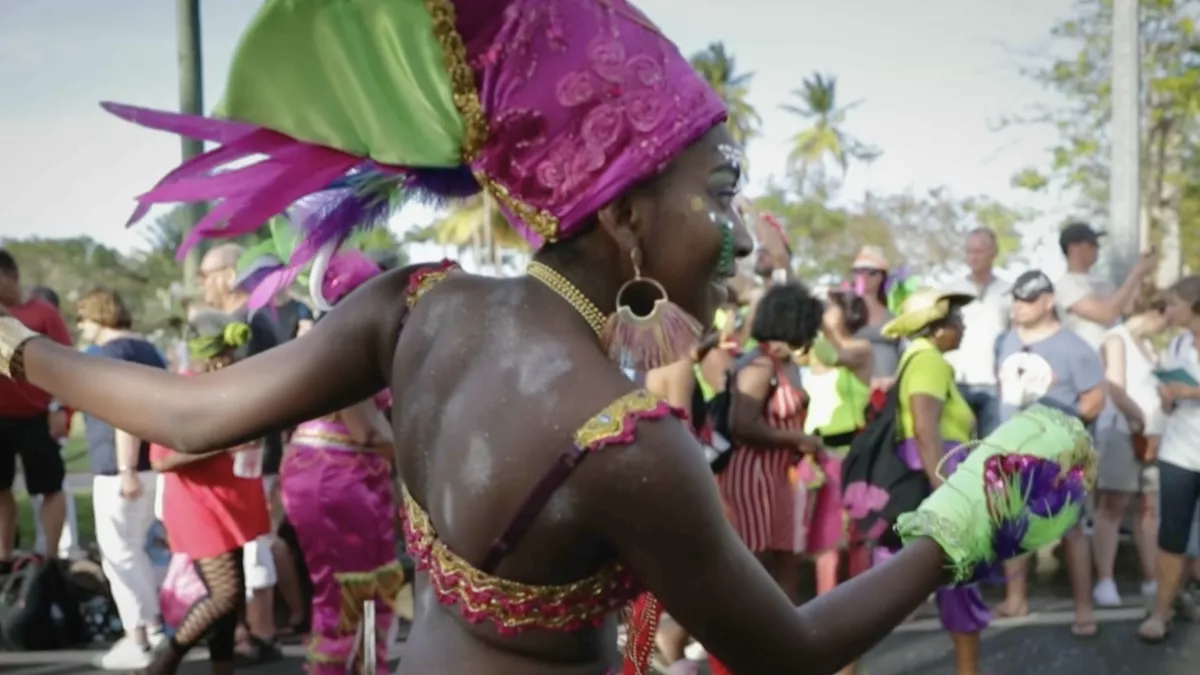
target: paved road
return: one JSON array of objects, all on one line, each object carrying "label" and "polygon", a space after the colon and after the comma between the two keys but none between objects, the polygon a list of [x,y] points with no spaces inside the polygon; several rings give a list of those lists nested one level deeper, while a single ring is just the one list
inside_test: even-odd
[{"label": "paved road", "polygon": [[[1189,675],[1200,673],[1200,625],[1180,624],[1165,644],[1154,646],[1142,644],[1135,637],[1136,619],[1120,619],[1131,614],[1131,610],[1119,610],[1102,617],[1101,632],[1097,637],[1085,640],[1072,637],[1069,632],[1069,614],[1053,611],[1041,612],[1034,618],[1020,622],[1008,621],[991,629],[984,635],[981,672],[990,675]],[[949,638],[935,627],[918,620],[890,636],[866,657],[857,675],[954,675],[953,658]],[[90,675],[96,672],[87,664],[96,652],[66,652],[26,654],[0,654],[0,673],[7,675]],[[287,659],[277,663],[238,671],[253,675],[279,675],[301,673],[302,647],[292,646],[286,649]],[[202,652],[194,655],[181,671],[181,675],[207,675],[208,669]]]}]

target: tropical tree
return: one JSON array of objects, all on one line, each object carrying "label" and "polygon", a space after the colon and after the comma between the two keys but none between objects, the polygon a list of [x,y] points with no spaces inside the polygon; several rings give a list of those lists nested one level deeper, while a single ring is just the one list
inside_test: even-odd
[{"label": "tropical tree", "polygon": [[815,73],[803,81],[801,87],[791,92],[795,102],[782,105],[782,109],[803,119],[809,125],[792,136],[789,157],[789,169],[803,186],[814,188],[817,193],[827,195],[835,186],[826,169],[827,163],[832,162],[839,171],[839,178],[844,178],[852,160],[872,161],[881,154],[880,150],[849,135],[843,128],[849,111],[860,105],[861,100],[840,106],[837,97],[837,82],[834,76]]},{"label": "tropical tree", "polygon": [[422,233],[415,235],[416,239],[448,246],[454,246],[460,251],[470,250],[479,268],[489,267],[497,274],[514,253],[523,253],[529,248],[487,193],[483,193],[460,200],[444,215],[436,220]]},{"label": "tropical tree", "polygon": [[748,102],[749,88],[755,73],[738,73],[733,55],[729,54],[722,42],[713,42],[705,49],[693,55],[690,60],[691,64],[709,84],[722,100],[728,111],[728,127],[733,140],[744,150],[748,142],[760,134],[762,120],[755,108]]},{"label": "tropical tree", "polygon": [[[1160,285],[1170,284],[1185,269],[1200,270],[1200,248],[1181,245],[1200,236],[1200,178],[1200,162],[1195,149],[1200,141],[1200,45],[1200,4],[1194,0],[1149,0],[1139,3],[1142,81],[1142,211],[1143,237],[1161,250],[1157,280]],[[1081,0],[1072,5],[1072,14],[1052,27],[1052,37],[1064,49],[1023,69],[1025,74],[1062,97],[1063,105],[1038,108],[1005,123],[1049,125],[1058,135],[1043,164],[1025,168],[1012,178],[1014,185],[1037,192],[1051,187],[1067,190],[1076,197],[1075,211],[1104,221],[1108,215],[1111,140],[1108,133],[1112,107],[1111,94],[1112,0]]]}]

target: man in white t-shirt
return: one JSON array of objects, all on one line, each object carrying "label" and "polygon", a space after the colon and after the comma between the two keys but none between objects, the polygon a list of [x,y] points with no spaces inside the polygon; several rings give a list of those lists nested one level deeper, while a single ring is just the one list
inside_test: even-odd
[{"label": "man in white t-shirt", "polygon": [[996,355],[998,340],[1008,329],[1011,307],[1011,284],[995,276],[993,267],[998,250],[995,233],[987,228],[979,228],[967,234],[965,251],[969,274],[955,285],[954,290],[971,294],[976,299],[962,308],[965,330],[959,349],[945,355],[954,368],[961,393],[975,414],[978,437],[982,438],[991,433],[999,423],[999,412],[996,370]]},{"label": "man in white t-shirt", "polygon": [[1062,323],[1098,350],[1108,329],[1118,322],[1140,290],[1143,279],[1154,267],[1157,258],[1153,251],[1143,254],[1119,288],[1109,281],[1092,275],[1091,271],[1098,259],[1100,238],[1105,235],[1095,230],[1088,224],[1079,222],[1067,225],[1061,232],[1059,242],[1067,263],[1067,272],[1055,284],[1057,307]]}]

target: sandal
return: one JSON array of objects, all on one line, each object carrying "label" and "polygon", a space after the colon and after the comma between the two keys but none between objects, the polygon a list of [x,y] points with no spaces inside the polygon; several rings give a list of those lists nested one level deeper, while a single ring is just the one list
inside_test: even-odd
[{"label": "sandal", "polygon": [[249,666],[269,663],[283,659],[283,654],[273,641],[267,641],[251,634],[247,640],[236,645],[235,650],[235,665],[242,666]]},{"label": "sandal", "polygon": [[1091,638],[1096,636],[1099,631],[1098,625],[1095,621],[1083,622],[1076,621],[1072,624],[1071,633],[1075,638]]},{"label": "sandal", "polygon": [[1155,644],[1163,642],[1169,634],[1169,623],[1155,617],[1149,617],[1140,625],[1137,632],[1139,638],[1145,642]]}]

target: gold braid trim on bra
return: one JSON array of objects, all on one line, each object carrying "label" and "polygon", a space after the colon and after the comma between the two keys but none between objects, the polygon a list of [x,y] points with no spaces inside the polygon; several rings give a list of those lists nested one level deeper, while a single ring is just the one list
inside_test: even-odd
[{"label": "gold braid trim on bra", "polygon": [[[407,549],[417,563],[418,569],[428,572],[436,597],[444,605],[457,605],[466,619],[474,623],[486,621],[495,625],[503,635],[533,628],[557,631],[572,631],[600,624],[608,614],[625,606],[637,594],[636,584],[631,571],[620,560],[609,563],[595,574],[575,582],[553,585],[528,584],[500,578],[481,571],[453,552],[440,540],[428,514],[415,500],[407,488],[403,488],[404,528]],[[573,440],[579,449],[590,453],[609,446],[633,443],[639,421],[672,416],[685,419],[687,415],[642,388],[623,395],[587,421],[574,433]]]},{"label": "gold braid trim on bra", "polygon": [[535,585],[504,579],[480,571],[449,549],[438,537],[428,515],[404,488],[405,527],[406,543],[420,569],[428,572],[436,596],[441,604],[458,606],[465,618],[474,623],[486,621],[495,625],[501,633],[509,634],[533,628],[557,631],[571,631],[599,624],[607,614],[624,606],[634,593],[634,582],[627,568],[620,562],[613,562],[597,573],[579,581],[558,585]]}]

